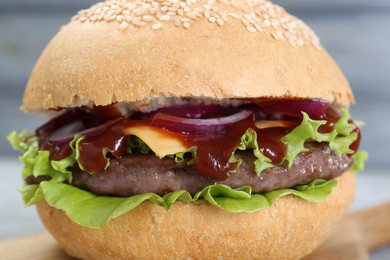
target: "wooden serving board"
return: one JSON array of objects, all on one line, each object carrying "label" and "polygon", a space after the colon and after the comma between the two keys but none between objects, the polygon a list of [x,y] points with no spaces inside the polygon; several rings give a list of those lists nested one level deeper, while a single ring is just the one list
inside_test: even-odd
[{"label": "wooden serving board", "polygon": [[[365,260],[369,259],[369,251],[388,245],[390,245],[390,203],[386,203],[378,207],[371,209],[348,215],[339,225],[331,236],[318,249],[308,256],[303,260],[334,259],[344,259]],[[49,260],[53,259],[60,260],[68,260],[73,259],[64,253],[53,238],[47,232],[44,232],[0,241],[0,259],[15,260],[25,259],[36,260]]]}]

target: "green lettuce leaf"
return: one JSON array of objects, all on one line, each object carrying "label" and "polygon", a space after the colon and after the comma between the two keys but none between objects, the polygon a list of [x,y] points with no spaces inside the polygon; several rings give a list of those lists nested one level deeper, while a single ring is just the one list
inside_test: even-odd
[{"label": "green lettuce leaf", "polygon": [[346,154],[352,154],[355,152],[348,147],[358,138],[357,133],[353,132],[354,126],[352,122],[349,122],[350,118],[350,113],[346,110],[342,110],[342,114],[340,118],[336,123],[332,132],[328,133],[321,133],[318,131],[320,126],[326,124],[326,120],[312,120],[306,113],[302,112],[303,116],[303,119],[300,125],[295,128],[282,139],[287,145],[287,153],[283,160],[288,162],[288,167],[292,166],[293,162],[297,155],[308,150],[305,146],[305,141],[328,142],[330,149],[339,155]]},{"label": "green lettuce leaf", "polygon": [[153,152],[146,143],[136,136],[132,135],[128,136],[127,137],[127,143],[126,150],[127,154],[149,154],[153,153]]},{"label": "green lettuce leaf", "polygon": [[28,133],[27,130],[23,130],[19,135],[16,131],[11,132],[7,137],[7,139],[11,145],[13,149],[22,153],[26,153],[29,148],[34,145],[38,148],[37,137],[34,137],[32,133]]},{"label": "green lettuce leaf", "polygon": [[106,226],[110,220],[130,211],[145,201],[149,201],[154,204],[169,209],[176,201],[191,202],[202,199],[219,208],[231,212],[252,212],[271,207],[274,201],[281,197],[288,195],[292,195],[297,196],[311,202],[318,202],[323,200],[330,194],[332,190],[337,184],[336,180],[327,181],[321,180],[317,180],[306,185],[302,185],[287,189],[283,189],[261,194],[251,194],[251,187],[245,186],[237,189],[233,189],[227,186],[218,184],[208,186],[193,196],[190,195],[187,191],[181,190],[169,193],[163,196],[152,193],[147,193],[124,198],[122,197],[99,196],[90,192],[79,189],[70,185],[51,181],[44,181],[37,185],[24,185],[20,190],[26,205],[32,205],[44,199],[50,205],[58,209],[64,210],[68,217],[76,223],[88,228],[101,228]]},{"label": "green lettuce leaf", "polygon": [[351,166],[351,170],[356,171],[363,171],[364,169],[365,161],[369,160],[368,159],[368,153],[365,151],[361,150],[352,155],[353,161],[353,165]]},{"label": "green lettuce leaf", "polygon": [[257,139],[257,132],[252,129],[247,129],[243,136],[241,138],[240,145],[235,148],[229,160],[229,163],[235,163],[237,164],[236,168],[231,172],[235,173],[241,164],[243,160],[235,158],[235,153],[237,149],[240,150],[253,150],[253,155],[257,158],[254,163],[255,165],[255,170],[258,175],[263,171],[274,166],[271,162],[271,159],[268,158],[264,155],[263,155],[259,149]]},{"label": "green lettuce leaf", "polygon": [[186,154],[189,154],[191,158],[187,163],[188,164],[193,164],[195,160],[197,148],[197,146],[191,146],[191,147],[182,152],[176,153],[177,154],[168,155],[168,157],[174,159],[176,163],[179,163],[183,161]]},{"label": "green lettuce leaf", "polygon": [[58,161],[50,160],[50,151],[40,151],[37,137],[27,133],[27,131],[23,131],[19,134],[13,132],[9,134],[7,138],[11,144],[12,147],[24,153],[20,158],[19,156],[20,161],[24,163],[25,167],[22,171],[22,177],[25,178],[32,176],[36,177],[41,176],[50,176],[52,181],[61,183],[65,181],[71,183],[72,179],[72,172],[67,169],[78,162],[79,153],[78,144],[83,137],[84,136],[76,135],[70,144],[73,152],[70,156]]}]

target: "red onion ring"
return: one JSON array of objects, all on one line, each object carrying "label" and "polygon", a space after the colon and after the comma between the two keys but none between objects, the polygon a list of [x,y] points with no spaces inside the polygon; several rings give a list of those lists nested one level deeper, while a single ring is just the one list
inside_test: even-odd
[{"label": "red onion ring", "polygon": [[73,140],[74,136],[77,134],[82,135],[86,137],[95,137],[101,134],[105,131],[111,126],[124,119],[122,118],[116,118],[118,119],[111,120],[107,122],[96,127],[91,128],[81,131],[68,131],[72,129],[73,124],[75,124],[81,121],[77,121],[68,125],[67,125],[60,129],[56,131],[48,138],[48,142],[55,145],[61,145],[67,143],[68,143]]},{"label": "red onion ring", "polygon": [[306,113],[313,119],[322,119],[326,117],[326,112],[328,108],[328,102],[322,100],[314,99],[307,99],[303,100],[283,100],[272,103],[263,107],[262,111],[267,114],[283,114],[292,116],[297,117],[302,117],[302,112]]},{"label": "red onion ring", "polygon": [[76,109],[71,109],[67,110],[58,116],[53,118],[41,126],[37,129],[36,130],[36,134],[39,136],[45,136],[49,135],[56,130],[74,122],[79,120],[79,118],[78,114],[79,114]]},{"label": "red onion ring", "polygon": [[242,111],[228,116],[215,118],[203,119],[184,118],[171,115],[163,113],[158,113],[154,115],[151,121],[151,125],[155,126],[172,131],[190,134],[202,134],[216,132],[220,131],[231,125],[235,123],[243,120],[247,118],[253,114],[253,111],[246,110],[242,110]]}]

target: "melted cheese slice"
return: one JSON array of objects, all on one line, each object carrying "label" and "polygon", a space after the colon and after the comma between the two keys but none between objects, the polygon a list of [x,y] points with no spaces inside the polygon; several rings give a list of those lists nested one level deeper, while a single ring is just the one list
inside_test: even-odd
[{"label": "melted cheese slice", "polygon": [[148,145],[149,147],[157,156],[161,158],[168,155],[175,154],[179,152],[182,152],[188,149],[183,140],[181,140],[178,136],[165,131],[155,127],[149,126],[133,126],[125,129],[125,135],[135,135]]},{"label": "melted cheese slice", "polygon": [[255,126],[260,129],[270,128],[279,127],[289,127],[293,125],[293,122],[289,121],[271,120],[264,120],[260,121],[257,121],[255,122]]}]

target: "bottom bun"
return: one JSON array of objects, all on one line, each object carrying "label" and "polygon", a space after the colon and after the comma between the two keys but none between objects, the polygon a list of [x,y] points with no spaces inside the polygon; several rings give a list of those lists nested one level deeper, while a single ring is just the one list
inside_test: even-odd
[{"label": "bottom bun", "polygon": [[55,209],[44,202],[37,204],[39,214],[44,224],[60,245],[70,256],[83,259],[129,259],[140,258],[153,259],[204,258],[208,259],[223,258],[264,259],[298,259],[308,254],[324,241],[337,223],[347,211],[353,199],[355,183],[355,173],[347,172],[340,176],[338,185],[327,199],[320,203],[311,203],[291,195],[278,199],[270,209],[261,210],[254,213],[230,213],[219,209],[202,200],[192,203],[176,202],[169,211],[146,201],[132,211],[112,220],[107,227],[100,229],[91,229],[85,228],[71,221],[62,210]]}]

